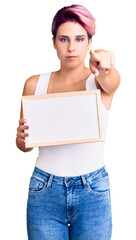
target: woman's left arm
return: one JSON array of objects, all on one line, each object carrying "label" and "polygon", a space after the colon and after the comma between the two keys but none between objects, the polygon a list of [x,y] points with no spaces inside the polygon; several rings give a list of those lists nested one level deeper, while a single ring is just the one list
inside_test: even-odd
[{"label": "woman's left arm", "polygon": [[118,71],[114,68],[115,62],[115,58],[113,53],[112,52],[99,49],[99,50],[92,51],[94,50],[90,50],[90,61],[89,63],[91,71],[95,74],[96,77],[95,77],[98,83],[104,92],[109,95],[113,95],[120,83],[120,75]]}]

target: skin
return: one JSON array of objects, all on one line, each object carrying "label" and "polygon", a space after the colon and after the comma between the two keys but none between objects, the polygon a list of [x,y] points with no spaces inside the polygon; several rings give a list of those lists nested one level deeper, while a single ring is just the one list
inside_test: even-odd
[{"label": "skin", "polygon": [[[52,72],[48,86],[47,93],[67,92],[72,91],[81,91],[86,89],[86,81],[89,76],[92,73],[96,74],[95,78],[95,82],[98,89],[100,89],[101,95],[101,99],[106,109],[109,110],[111,105],[113,96],[120,83],[120,76],[118,72],[114,67],[115,63],[115,58],[112,52],[100,49],[94,51],[90,50],[89,68],[86,68],[84,63],[87,53],[91,47],[92,39],[88,40],[87,32],[79,23],[75,22],[67,22],[60,25],[57,32],[56,39],[52,38],[54,48],[56,49],[57,55],[60,61],[60,71]],[[27,123],[23,118],[22,105],[21,110],[20,116],[19,125],[17,129],[16,142],[17,147],[24,152],[32,150],[34,148],[25,148],[25,140],[26,136],[25,131]],[[34,95],[37,83],[40,75],[35,75],[27,79],[24,85],[23,96],[30,95]],[[67,56],[76,56],[76,59],[68,59]]]}]

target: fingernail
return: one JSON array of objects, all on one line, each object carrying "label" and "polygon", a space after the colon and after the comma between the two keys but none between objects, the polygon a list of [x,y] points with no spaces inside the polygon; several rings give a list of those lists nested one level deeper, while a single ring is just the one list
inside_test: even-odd
[{"label": "fingernail", "polygon": [[26,132],[26,136],[29,136],[28,132],[27,134]]},{"label": "fingernail", "polygon": [[30,126],[26,126],[26,129],[30,128],[28,127]]},{"label": "fingernail", "polygon": [[99,72],[95,72],[95,76],[98,76],[99,74]]}]

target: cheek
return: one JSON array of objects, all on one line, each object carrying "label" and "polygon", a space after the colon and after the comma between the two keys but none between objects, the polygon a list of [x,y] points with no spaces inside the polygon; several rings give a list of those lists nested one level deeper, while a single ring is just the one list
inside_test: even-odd
[{"label": "cheek", "polygon": [[57,48],[56,51],[57,51],[57,55],[59,59],[62,59],[64,55],[64,52],[62,48],[60,49],[61,48]]},{"label": "cheek", "polygon": [[88,48],[86,46],[82,46],[79,51],[79,53],[82,59],[83,57],[83,59],[87,56]]}]

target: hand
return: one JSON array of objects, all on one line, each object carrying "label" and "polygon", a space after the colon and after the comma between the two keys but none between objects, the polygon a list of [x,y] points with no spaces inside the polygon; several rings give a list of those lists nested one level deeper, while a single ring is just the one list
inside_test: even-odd
[{"label": "hand", "polygon": [[90,50],[90,59],[89,64],[91,72],[95,74],[97,76],[99,75],[99,71],[105,71],[106,74],[109,73],[110,70],[114,67],[115,63],[115,57],[113,53],[109,51],[101,50]]},{"label": "hand", "polygon": [[30,135],[27,133],[25,133],[25,129],[29,129],[29,126],[28,125],[24,125],[28,122],[24,119],[22,117],[19,121],[19,125],[17,129],[17,134],[16,135],[17,137],[17,141],[21,142],[25,142],[25,137],[28,137]]}]

